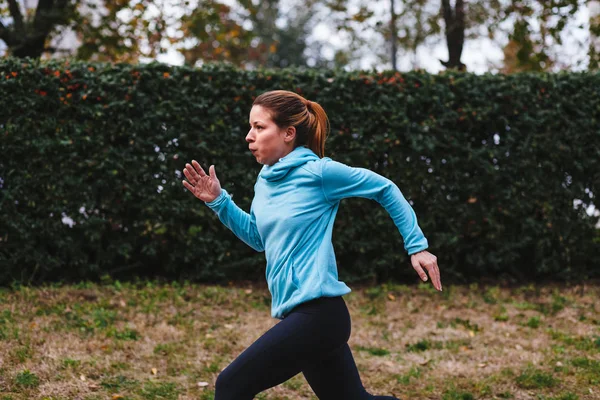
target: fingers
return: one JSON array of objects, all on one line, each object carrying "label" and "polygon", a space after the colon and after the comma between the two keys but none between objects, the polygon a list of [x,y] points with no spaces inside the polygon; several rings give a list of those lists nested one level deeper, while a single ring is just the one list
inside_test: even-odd
[{"label": "fingers", "polygon": [[417,273],[423,281],[427,281],[427,275],[421,266],[418,260],[414,258],[411,257],[411,262],[413,266]]},{"label": "fingers", "polygon": [[211,178],[217,180],[215,169],[214,165],[211,165],[209,168],[209,173]]},{"label": "fingers", "polygon": [[190,182],[195,185],[199,177],[197,174],[190,172],[188,168],[187,167],[190,164],[186,164],[186,167],[183,171],[185,176],[188,180]]},{"label": "fingers", "polygon": [[433,285],[437,290],[442,291],[442,287],[439,268],[437,264],[437,257],[434,255],[427,252],[423,252],[418,254],[411,257],[411,262],[414,268],[422,280],[425,281],[427,280],[427,275],[423,268],[426,269],[428,274],[431,279]]},{"label": "fingers", "polygon": [[184,171],[183,169],[184,174],[189,181],[195,184],[197,180],[207,175],[203,169],[197,161],[193,160],[192,161],[192,165],[186,163]]},{"label": "fingers", "polygon": [[[192,160],[192,164],[195,170],[200,176],[201,177],[205,176],[206,174],[200,164],[194,160]],[[186,164],[186,168],[187,166],[189,164]]]},{"label": "fingers", "polygon": [[439,292],[442,288],[439,269],[437,263],[437,257],[431,254],[430,254],[428,258],[422,262],[428,273],[434,286]]},{"label": "fingers", "polygon": [[432,282],[434,286],[437,290],[442,291],[442,286],[441,282],[440,273],[437,263],[437,260],[434,259],[433,263],[429,269],[428,270],[432,280]]},{"label": "fingers", "polygon": [[442,291],[441,284],[439,270],[436,265],[432,266],[429,266],[427,269],[433,285],[438,291]]},{"label": "fingers", "polygon": [[187,181],[183,180],[182,182],[185,187],[193,193],[194,193],[194,186],[190,185]]}]

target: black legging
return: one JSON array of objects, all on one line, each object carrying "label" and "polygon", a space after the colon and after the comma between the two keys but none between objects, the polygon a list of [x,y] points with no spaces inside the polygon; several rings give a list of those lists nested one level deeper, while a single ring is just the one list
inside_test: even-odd
[{"label": "black legging", "polygon": [[350,349],[347,343],[351,330],[351,319],[344,300],[339,297],[323,297],[301,304],[295,308],[282,320],[260,337],[219,374],[216,383],[215,400],[252,400],[256,394],[282,383],[301,372],[320,400],[399,400],[395,397],[383,396],[374,396],[368,393],[363,386]]}]

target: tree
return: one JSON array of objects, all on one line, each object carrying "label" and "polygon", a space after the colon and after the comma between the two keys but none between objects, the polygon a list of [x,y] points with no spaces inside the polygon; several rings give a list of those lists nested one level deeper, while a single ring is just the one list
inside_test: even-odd
[{"label": "tree", "polygon": [[[138,62],[142,57],[155,58],[172,46],[179,49],[187,64],[195,64],[200,61],[227,61],[239,66],[259,66],[282,67],[290,65],[307,65],[306,52],[313,6],[316,0],[302,0],[296,11],[292,10],[286,15],[280,11],[279,0],[265,0],[255,5],[251,0],[241,0],[233,7],[216,0],[201,0],[193,9],[187,0],[104,0],[98,3],[94,0],[40,0],[33,18],[34,10],[24,8],[28,0],[0,0],[0,14],[0,20],[15,21],[10,25],[0,24],[0,37],[8,46],[8,53],[20,57],[28,56],[38,58],[44,54],[51,55],[57,54],[95,61]],[[58,40],[64,32],[73,32],[79,42],[65,48],[58,48],[49,43]],[[321,57],[312,55],[316,66],[324,65]],[[285,26],[279,27],[276,22],[282,19],[286,21]],[[183,11],[184,17],[177,16],[173,10]],[[195,42],[193,46],[189,46],[190,39]],[[7,1],[8,7],[1,7]]]},{"label": "tree", "polygon": [[191,47],[178,49],[184,56],[186,65],[195,65],[199,60],[206,61],[228,61],[238,66],[242,65],[247,62],[255,61],[259,53],[265,50],[262,46],[257,46],[252,43],[255,36],[251,31],[247,30],[233,18],[231,7],[213,0],[208,0],[200,3],[198,7],[189,14],[182,18],[182,25],[183,39],[192,39],[197,42]]},{"label": "tree", "polygon": [[179,23],[177,16],[168,12],[186,4],[180,0],[102,0],[100,13],[93,0],[89,0],[85,7],[79,7],[78,12],[71,23],[71,27],[76,33],[81,43],[74,55],[77,59],[111,62],[138,62],[141,57],[154,58],[165,51],[176,39],[168,33],[168,28],[175,26]]},{"label": "tree", "polygon": [[[98,4],[92,0],[39,0],[35,9],[27,7],[26,0],[0,0],[0,20],[12,20],[12,25],[0,23],[0,39],[4,41],[8,49],[8,54],[18,57],[29,57],[38,58],[46,54],[51,55],[57,53],[82,59],[92,59],[102,61],[137,61],[140,56],[153,57],[165,47],[164,40],[167,14],[161,12],[151,17],[147,11],[160,6],[166,7],[165,0],[161,3],[153,0],[105,0]],[[81,44],[73,48],[58,48],[50,45],[52,41],[68,30],[74,32]],[[129,15],[128,19],[119,15]]]},{"label": "tree", "polygon": [[[453,6],[449,0],[401,0],[398,12],[390,6],[390,13],[376,14],[372,8],[371,3],[365,1],[361,3],[358,12],[353,14],[348,13],[347,2],[343,0],[327,3],[334,14],[346,14],[345,18],[338,17],[335,21],[338,31],[342,30],[352,33],[354,41],[361,42],[360,36],[368,30],[376,33],[392,46],[391,58],[388,51],[378,51],[372,40],[364,41],[370,51],[375,51],[380,61],[395,64],[396,58],[394,48],[396,44],[407,55],[416,56],[418,48],[427,44],[434,44],[445,38],[449,51],[449,60],[440,62],[450,68],[465,69],[460,59],[467,30],[473,26],[472,22],[480,19],[471,17],[471,8],[466,6],[472,4],[478,6],[483,0],[466,3],[462,0],[457,0]],[[483,7],[473,7],[474,12],[480,12],[482,8],[486,11],[489,6]],[[484,1],[495,4],[498,0]],[[412,67],[416,67],[415,60]],[[357,21],[360,25],[356,26]]]},{"label": "tree", "polygon": [[[557,46],[562,44],[562,35],[575,14],[585,5],[585,0],[512,0],[503,10],[503,14],[498,16],[497,23],[513,19],[512,30],[509,34],[509,43],[504,47],[505,61],[501,71],[507,73],[525,71],[544,71],[551,70],[557,63],[559,57],[555,50]],[[573,66],[574,62],[563,63],[565,68]],[[540,27],[534,30],[534,26]]]},{"label": "tree", "polygon": [[[236,8],[223,4],[216,0],[203,0],[198,7],[182,18],[182,37],[176,42],[178,50],[184,55],[186,64],[194,65],[199,62],[214,61],[229,62],[240,67],[251,67],[264,66],[268,67],[307,66],[305,53],[307,46],[306,41],[312,16],[313,0],[301,0],[301,4],[294,12],[282,13],[279,0],[264,0],[255,5],[251,0],[239,0]],[[283,21],[283,28],[277,25],[277,21]]]},{"label": "tree", "polygon": [[47,40],[53,30],[58,26],[67,25],[73,18],[79,1],[63,0],[39,0],[37,7],[33,13],[29,12],[23,13],[22,7],[17,0],[7,0],[8,7],[4,1],[0,2],[0,16],[8,14],[12,20],[12,25],[5,25],[0,21],[0,39],[4,41],[9,49],[9,53],[17,57],[29,57],[38,58],[45,52],[54,50],[46,46]]},{"label": "tree", "polygon": [[[388,50],[378,51],[380,47],[372,37],[367,40],[363,38],[375,33],[388,44],[397,43],[401,53],[415,55],[421,46],[432,46],[444,40],[448,49],[448,59],[439,61],[448,68],[465,69],[461,56],[465,41],[486,37],[500,44],[509,39],[506,49],[507,58],[514,53],[514,65],[510,70],[547,70],[556,65],[559,56],[554,49],[562,43],[561,36],[572,21],[574,16],[585,4],[584,0],[401,0],[398,13],[376,13],[371,1],[359,0],[358,12],[350,13],[347,0],[331,0],[326,3],[329,7],[332,21],[338,31],[348,32],[352,39],[351,44],[359,43],[363,45],[359,50],[375,53],[380,62],[395,63]],[[391,26],[391,19],[395,19],[395,25]]]}]

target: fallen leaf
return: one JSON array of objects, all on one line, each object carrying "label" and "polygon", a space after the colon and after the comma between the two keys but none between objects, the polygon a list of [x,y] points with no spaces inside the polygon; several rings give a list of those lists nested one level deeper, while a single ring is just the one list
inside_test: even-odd
[{"label": "fallen leaf", "polygon": [[156,368],[152,368],[151,371],[152,374],[155,375],[157,374],[157,370]]},{"label": "fallen leaf", "polygon": [[556,364],[557,367],[562,367],[563,366],[562,362],[558,361]]},{"label": "fallen leaf", "polygon": [[469,335],[470,337],[474,337],[475,335],[474,331],[470,330],[472,331],[469,331]]},{"label": "fallen leaf", "polygon": [[200,387],[205,387],[209,385],[209,383],[207,382],[199,382],[196,384]]},{"label": "fallen leaf", "polygon": [[251,294],[252,293],[252,289],[246,289],[245,292],[247,294]]},{"label": "fallen leaf", "polygon": [[85,381],[86,379],[86,377],[82,374],[81,376],[80,374],[80,379],[81,381]]},{"label": "fallen leaf", "polygon": [[419,363],[419,364],[424,366],[425,365],[429,363],[430,361],[430,359],[425,359],[427,360],[424,360],[420,362]]},{"label": "fallen leaf", "polygon": [[121,395],[119,394],[115,394],[112,396],[112,400],[124,399],[122,398],[125,398]]},{"label": "fallen leaf", "polygon": [[518,344],[514,347],[518,350],[523,350],[523,347],[520,345]]},{"label": "fallen leaf", "polygon": [[209,333],[208,333],[204,336],[207,338],[213,338],[213,335]]},{"label": "fallen leaf", "polygon": [[234,327],[234,326],[230,324],[226,324],[223,326],[227,329],[233,329]]},{"label": "fallen leaf", "polygon": [[389,300],[394,301],[395,301],[395,297],[394,295],[390,293],[389,295],[388,293],[388,296]]},{"label": "fallen leaf", "polygon": [[477,365],[481,368],[482,368],[488,365],[485,363],[481,363]]},{"label": "fallen leaf", "polygon": [[124,300],[120,300],[119,305],[122,307],[126,307],[126,304]]}]

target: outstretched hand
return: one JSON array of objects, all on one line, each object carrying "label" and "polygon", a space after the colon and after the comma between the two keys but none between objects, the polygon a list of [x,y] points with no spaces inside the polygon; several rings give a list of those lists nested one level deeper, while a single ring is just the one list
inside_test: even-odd
[{"label": "outstretched hand", "polygon": [[186,163],[186,167],[183,171],[189,182],[183,180],[182,182],[185,187],[193,193],[195,197],[206,202],[214,201],[221,194],[221,186],[216,174],[214,165],[209,166],[209,175],[207,175],[198,162],[192,159],[192,165]]},{"label": "outstretched hand", "polygon": [[442,291],[442,286],[440,278],[440,274],[439,269],[437,263],[437,257],[427,251],[422,251],[411,255],[411,262],[413,267],[417,272],[420,277],[423,281],[427,281],[427,275],[423,269],[425,268],[430,277],[434,287],[439,291]]}]

